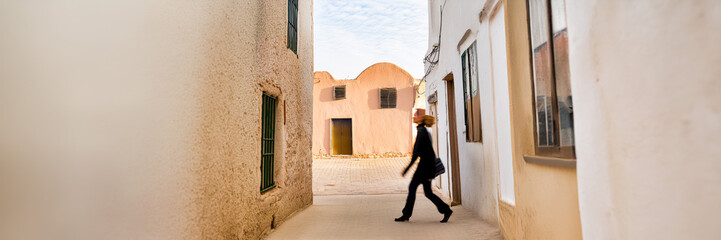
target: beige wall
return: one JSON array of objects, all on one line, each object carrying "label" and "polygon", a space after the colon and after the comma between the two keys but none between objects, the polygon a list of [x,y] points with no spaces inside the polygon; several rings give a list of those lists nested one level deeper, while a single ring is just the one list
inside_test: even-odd
[{"label": "beige wall", "polygon": [[524,156],[534,156],[535,152],[533,114],[534,114],[530,58],[530,46],[528,32],[526,3],[522,1],[503,1],[506,14],[506,22],[509,84],[511,95],[511,109],[513,146],[514,176],[516,203],[513,207],[499,200],[499,206],[502,232],[507,239],[581,239],[581,225],[578,201],[577,176],[576,169],[554,166],[548,166],[530,163],[524,161]]},{"label": "beige wall", "polygon": [[607,0],[595,1],[567,1],[570,44],[570,66],[574,96],[578,156],[579,196],[584,239],[718,239],[721,234],[721,162],[721,71],[721,2],[713,0],[691,1],[641,0],[629,5],[626,1]]},{"label": "beige wall", "polygon": [[[87,0],[22,2],[0,0],[0,107],[0,213],[0,239],[253,239],[312,202],[311,181],[311,152],[307,147],[311,142],[312,67],[312,1],[300,1],[298,57],[286,47],[287,1],[169,1],[165,0],[100,2]],[[279,96],[276,173],[277,190],[260,195],[260,100],[263,90]]]},{"label": "beige wall", "polygon": [[[574,104],[577,167],[560,167],[526,162],[524,156],[535,156],[530,54],[526,1],[487,0],[484,4],[474,1],[446,3],[444,19],[440,61],[428,77],[428,90],[439,92],[439,106],[445,105],[444,86],[440,79],[449,73],[459,77],[458,56],[449,45],[461,51],[476,39],[478,48],[484,136],[484,144],[461,144],[461,166],[470,166],[471,173],[479,173],[468,156],[482,156],[481,162],[497,157],[493,136],[486,136],[489,129],[497,129],[492,117],[495,113],[484,102],[493,101],[500,93],[483,91],[494,87],[484,79],[497,76],[494,62],[483,49],[489,38],[487,21],[501,3],[505,9],[507,64],[510,89],[513,155],[514,204],[498,201],[500,228],[507,239],[715,239],[719,234],[721,190],[721,165],[718,161],[721,126],[719,67],[721,50],[716,42],[721,42],[719,31],[721,5],[714,1],[695,1],[691,3],[672,1],[640,1],[630,5],[623,1],[567,1],[571,82]],[[431,24],[438,24],[437,8],[443,1],[430,0]],[[428,50],[437,41],[438,27],[431,25]],[[463,184],[464,206],[469,201],[467,184]],[[463,40],[464,32],[478,36]],[[470,20],[476,15],[481,23]],[[462,180],[470,177],[462,171]],[[463,90],[456,86],[456,95]]]},{"label": "beige wall", "polygon": [[[359,155],[393,153],[410,153],[412,146],[412,111],[416,94],[414,86],[414,78],[404,70],[394,64],[388,63],[377,63],[364,70],[355,80],[336,80],[327,72],[316,72],[314,77],[313,102],[313,154],[331,154],[330,141],[331,118],[352,118],[353,154]],[[380,109],[379,104],[379,88],[397,88],[397,107],[392,109]],[[346,85],[346,99],[340,100],[333,100],[333,86],[339,86]]]}]

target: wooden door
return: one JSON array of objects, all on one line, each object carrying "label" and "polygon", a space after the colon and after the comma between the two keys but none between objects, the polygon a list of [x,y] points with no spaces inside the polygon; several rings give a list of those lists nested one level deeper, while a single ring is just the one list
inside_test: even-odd
[{"label": "wooden door", "polygon": [[352,123],[351,119],[332,119],[332,133],[331,137],[332,145],[332,151],[333,155],[353,155],[352,142]]}]

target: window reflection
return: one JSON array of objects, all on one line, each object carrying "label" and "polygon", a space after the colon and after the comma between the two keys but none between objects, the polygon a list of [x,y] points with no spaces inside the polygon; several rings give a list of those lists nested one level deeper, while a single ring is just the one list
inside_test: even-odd
[{"label": "window reflection", "polygon": [[553,34],[554,67],[556,90],[556,95],[558,103],[559,127],[560,146],[573,146],[574,144],[572,95],[571,90],[568,57],[568,36],[565,11],[565,4],[564,0],[551,0],[551,6]]},{"label": "window reflection", "polygon": [[554,99],[552,80],[552,69],[551,56],[549,43],[549,26],[547,10],[547,4],[545,0],[529,0],[530,15],[529,13],[531,28],[531,39],[533,50],[533,60],[534,82],[536,101],[536,115],[537,141],[539,146],[551,146],[555,145],[554,120],[555,115],[552,106]]},{"label": "window reflection", "polygon": [[565,0],[528,0],[529,19],[532,50],[533,79],[535,99],[536,121],[536,131],[538,147],[573,147],[574,143],[573,108],[568,58],[568,35],[565,8]]}]

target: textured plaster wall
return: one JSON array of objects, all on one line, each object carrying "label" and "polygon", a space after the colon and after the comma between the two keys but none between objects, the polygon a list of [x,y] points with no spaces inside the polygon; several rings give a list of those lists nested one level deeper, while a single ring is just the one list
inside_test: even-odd
[{"label": "textured plaster wall", "polygon": [[717,1],[664,1],[642,0],[629,4],[625,1],[567,1],[571,71],[575,110],[578,158],[579,196],[584,239],[717,239],[721,232],[721,173],[721,147],[721,70],[718,66],[721,61],[721,4]]},{"label": "textured plaster wall", "polygon": [[[294,212],[312,203],[311,174],[312,92],[312,1],[300,1],[298,56],[286,48],[287,1],[236,1],[182,2],[166,0],[106,2],[74,0],[61,3],[50,1],[0,1],[0,99],[0,133],[0,239],[254,239],[281,223]],[[260,98],[263,91],[279,96],[276,143],[276,189],[260,195]]]},{"label": "textured plaster wall", "polygon": [[[327,154],[331,153],[330,145],[331,119],[338,118],[352,118],[353,153],[357,155],[391,153],[410,153],[412,146],[412,131],[416,130],[412,126],[412,112],[416,95],[413,77],[395,64],[387,63],[377,63],[364,70],[355,80],[336,80],[327,72],[316,72],[314,77],[313,102],[313,154]],[[397,107],[390,109],[380,109],[379,104],[379,88],[397,88]],[[333,100],[333,86],[339,86],[346,85],[346,99],[338,100]]]},{"label": "textured plaster wall", "polygon": [[[220,15],[219,38],[215,40],[208,74],[210,77],[203,101],[207,110],[199,136],[204,136],[197,144],[205,160],[196,169],[198,176],[213,176],[201,179],[201,187],[203,193],[200,202],[203,214],[212,216],[199,219],[201,228],[220,230],[212,233],[218,237],[238,236],[242,238],[252,238],[281,223],[291,214],[312,202],[310,145],[312,133],[311,119],[312,107],[312,1],[301,1],[299,8],[299,46],[297,55],[286,48],[287,20],[287,1],[258,1],[255,31],[256,37],[251,41],[232,41],[233,37],[246,35],[224,27],[225,16]],[[259,193],[261,175],[260,170],[261,96],[264,91],[279,98],[276,114],[275,177],[276,188],[264,194]],[[228,50],[245,45],[255,49],[252,55],[236,54]],[[235,75],[239,68],[250,69],[255,72],[250,76]],[[247,13],[239,12],[238,18]]]}]

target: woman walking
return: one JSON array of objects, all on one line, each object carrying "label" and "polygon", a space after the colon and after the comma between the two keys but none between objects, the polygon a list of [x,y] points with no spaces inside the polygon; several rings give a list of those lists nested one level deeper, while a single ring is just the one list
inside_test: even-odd
[{"label": "woman walking", "polygon": [[447,222],[453,212],[448,205],[432,192],[431,186],[431,182],[435,176],[435,160],[436,156],[432,146],[431,139],[426,127],[431,127],[435,122],[434,117],[425,115],[425,109],[419,109],[414,113],[413,122],[417,124],[417,135],[412,154],[411,160],[409,164],[404,170],[402,174],[404,177],[417,158],[421,158],[410,183],[405,206],[402,211],[403,215],[394,221],[408,221],[412,214],[414,206],[417,188],[422,184],[424,191],[426,197],[434,203],[440,213],[444,215],[442,222]]}]

